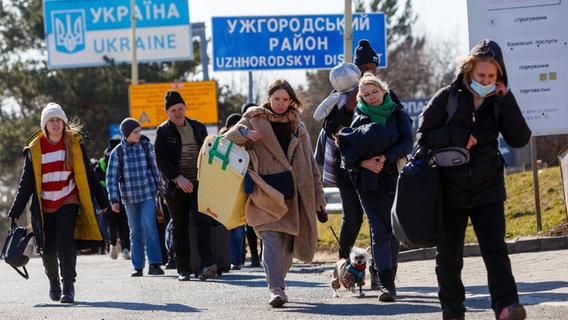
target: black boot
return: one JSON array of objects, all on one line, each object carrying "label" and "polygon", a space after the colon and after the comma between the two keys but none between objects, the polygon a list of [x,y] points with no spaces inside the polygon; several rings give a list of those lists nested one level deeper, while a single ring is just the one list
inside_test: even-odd
[{"label": "black boot", "polygon": [[49,294],[50,299],[54,301],[60,301],[62,292],[61,289],[59,278],[54,278],[56,279],[50,279],[49,281],[50,285]]},{"label": "black boot", "polygon": [[74,293],[75,295],[74,288],[74,284],[71,282],[64,282],[63,285],[63,294],[60,301],[62,302],[60,303],[74,303]]},{"label": "black boot", "polygon": [[384,302],[394,302],[396,299],[396,288],[394,280],[394,269],[389,269],[387,270],[381,270],[378,272],[378,276],[380,284],[380,290],[381,292],[379,296],[379,301]]},{"label": "black boot", "polygon": [[371,290],[378,290],[380,286],[379,285],[379,280],[377,271],[374,267],[374,265],[372,261],[371,262],[369,266],[369,271],[371,282]]}]

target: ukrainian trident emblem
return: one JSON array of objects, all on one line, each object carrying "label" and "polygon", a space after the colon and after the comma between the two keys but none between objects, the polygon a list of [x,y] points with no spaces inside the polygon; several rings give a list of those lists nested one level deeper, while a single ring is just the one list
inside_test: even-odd
[{"label": "ukrainian trident emblem", "polygon": [[54,11],[52,14],[52,25],[54,30],[56,47],[57,51],[70,53],[74,53],[85,49],[85,14],[83,10],[68,10],[64,11]]}]

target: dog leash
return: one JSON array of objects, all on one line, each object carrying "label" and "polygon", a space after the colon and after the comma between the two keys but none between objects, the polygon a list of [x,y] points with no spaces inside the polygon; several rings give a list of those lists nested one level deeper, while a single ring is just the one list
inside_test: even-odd
[{"label": "dog leash", "polygon": [[338,249],[340,256],[344,256],[342,251],[341,248],[339,239],[336,234],[333,228],[331,227],[333,226],[329,226],[329,227],[331,230],[333,235],[337,241],[338,243]]}]

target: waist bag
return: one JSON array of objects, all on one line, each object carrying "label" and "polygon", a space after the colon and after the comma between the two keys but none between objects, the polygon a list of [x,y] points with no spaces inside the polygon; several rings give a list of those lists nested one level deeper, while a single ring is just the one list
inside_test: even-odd
[{"label": "waist bag", "polygon": [[279,173],[273,174],[260,175],[265,182],[278,191],[283,194],[285,199],[291,199],[294,194],[294,186],[293,177],[291,171],[284,171]]},{"label": "waist bag", "polygon": [[469,150],[465,148],[452,146],[438,149],[433,151],[432,157],[437,166],[444,167],[452,167],[461,165],[465,164],[469,162],[470,158]]}]

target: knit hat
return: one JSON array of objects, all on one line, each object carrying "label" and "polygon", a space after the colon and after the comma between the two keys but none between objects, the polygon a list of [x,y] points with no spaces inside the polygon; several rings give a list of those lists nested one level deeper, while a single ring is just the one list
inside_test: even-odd
[{"label": "knit hat", "polygon": [[337,92],[344,93],[350,92],[358,86],[359,80],[361,76],[361,72],[355,64],[351,63],[342,63],[332,68],[329,75],[329,79],[333,87]]},{"label": "knit hat", "polygon": [[247,110],[249,108],[255,106],[257,106],[257,104],[252,102],[248,102],[243,104],[241,110],[241,114],[244,114]]},{"label": "knit hat", "polygon": [[354,55],[354,63],[359,67],[365,64],[370,63],[375,63],[378,67],[379,63],[379,60],[375,50],[371,46],[369,40],[363,39],[358,42],[358,46],[355,50]]},{"label": "knit hat", "polygon": [[181,103],[185,105],[185,103],[179,92],[172,90],[171,90],[166,93],[165,98],[165,108],[166,110],[170,107],[176,104]]},{"label": "knit hat", "polygon": [[41,128],[44,129],[47,122],[49,118],[56,117],[57,117],[61,119],[67,124],[68,120],[65,114],[60,105],[57,104],[53,102],[49,102],[44,108],[41,113],[41,118],[40,125],[41,123]]},{"label": "knit hat", "polygon": [[233,113],[228,116],[226,120],[225,127],[228,128],[232,127],[234,125],[241,119],[241,115],[238,113]]},{"label": "knit hat", "polygon": [[126,118],[121,122],[120,126],[120,130],[124,138],[127,139],[132,132],[133,131],[140,126],[139,122],[134,119],[129,117],[130,118]]}]

